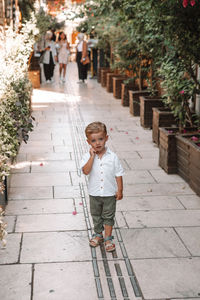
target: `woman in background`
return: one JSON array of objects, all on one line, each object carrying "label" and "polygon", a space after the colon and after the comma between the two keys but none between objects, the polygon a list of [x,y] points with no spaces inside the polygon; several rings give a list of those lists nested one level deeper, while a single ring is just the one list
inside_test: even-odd
[{"label": "woman in background", "polygon": [[58,40],[59,50],[58,58],[59,66],[60,82],[65,82],[66,70],[67,65],[68,61],[68,59],[70,52],[69,48],[70,50],[69,44],[67,40],[66,34],[64,32],[60,32]]},{"label": "woman in background", "polygon": [[86,58],[88,54],[87,51],[87,43],[88,42],[84,41],[84,35],[83,33],[79,33],[77,37],[78,38],[78,42],[76,50],[76,60],[78,68],[79,82],[77,83],[84,83],[87,78],[87,74],[88,66],[86,63],[85,65],[80,61],[84,61]]}]

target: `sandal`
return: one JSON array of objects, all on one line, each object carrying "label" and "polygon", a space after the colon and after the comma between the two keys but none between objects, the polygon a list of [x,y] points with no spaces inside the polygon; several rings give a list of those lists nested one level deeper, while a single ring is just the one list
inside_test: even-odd
[{"label": "sandal", "polygon": [[115,245],[112,241],[113,238],[114,240],[114,237],[113,236],[109,236],[105,238],[104,241],[108,243],[105,243],[105,248],[107,252],[111,252],[115,251]]},{"label": "sandal", "polygon": [[103,235],[98,233],[96,233],[92,235],[92,239],[89,241],[89,245],[92,247],[96,247],[100,245],[104,240]]}]

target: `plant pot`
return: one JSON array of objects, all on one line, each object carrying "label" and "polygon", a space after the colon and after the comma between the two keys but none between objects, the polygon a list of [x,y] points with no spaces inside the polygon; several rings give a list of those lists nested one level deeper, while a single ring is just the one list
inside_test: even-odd
[{"label": "plant pot", "polygon": [[170,128],[159,128],[159,141],[160,139],[159,148],[159,166],[164,169],[166,173],[171,174],[176,174],[177,172],[177,156],[176,139],[176,135],[178,131],[178,128],[174,128],[168,127]]},{"label": "plant pot", "polygon": [[107,73],[110,73],[111,71],[109,68],[107,69],[102,69],[101,72],[101,85],[102,87],[106,87],[107,81]]},{"label": "plant pot", "polygon": [[152,128],[153,111],[153,107],[163,107],[164,105],[163,100],[158,97],[152,97],[154,98],[147,96],[140,96],[140,123],[142,127],[147,128]]},{"label": "plant pot", "polygon": [[6,205],[8,201],[8,180],[6,176],[6,179],[4,181],[4,190],[1,194],[0,192],[0,207],[5,208]]},{"label": "plant pot", "polygon": [[134,116],[139,116],[140,114],[140,98],[138,97],[145,95],[149,95],[149,91],[145,90],[137,91],[139,90],[129,90],[129,109],[130,113]]},{"label": "plant pot", "polygon": [[158,146],[159,144],[159,127],[168,127],[172,125],[177,125],[177,123],[173,114],[168,108],[161,107],[161,108],[154,107],[153,110],[153,115],[152,134],[152,139]]},{"label": "plant pot", "polygon": [[28,73],[29,80],[31,81],[33,88],[40,88],[40,70],[29,70]]},{"label": "plant pot", "polygon": [[119,77],[123,76],[121,74],[111,73],[110,72],[108,73],[107,74],[106,86],[107,92],[112,93],[113,93],[113,77]]},{"label": "plant pot", "polygon": [[107,67],[99,67],[98,70],[97,75],[97,79],[98,83],[101,83],[101,70],[110,69]]},{"label": "plant pot", "polygon": [[121,85],[123,82],[127,77],[123,76],[119,77],[113,77],[113,96],[117,99],[121,99]]},{"label": "plant pot", "polygon": [[121,102],[122,106],[129,106],[129,90],[133,90],[136,89],[135,83],[122,83],[121,86]]},{"label": "plant pot", "polygon": [[[197,133],[189,134],[177,135],[176,140],[177,138],[177,158],[178,174],[187,182],[188,182],[192,189],[199,195],[200,195],[200,145],[200,133],[196,132]],[[199,138],[198,146],[194,141],[190,139],[194,136]]]}]

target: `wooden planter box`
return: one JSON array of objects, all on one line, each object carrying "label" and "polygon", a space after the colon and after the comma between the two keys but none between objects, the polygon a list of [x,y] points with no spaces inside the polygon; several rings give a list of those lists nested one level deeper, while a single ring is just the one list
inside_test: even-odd
[{"label": "wooden planter box", "polygon": [[149,95],[149,92],[146,90],[139,91],[137,90],[129,90],[129,109],[130,113],[134,116],[139,116],[140,114],[140,98],[138,97],[145,95]]},{"label": "wooden planter box", "polygon": [[107,73],[107,77],[106,86],[107,92],[112,93],[113,93],[113,77],[119,77],[123,76],[120,74],[112,73],[108,72],[110,73]]},{"label": "wooden planter box", "polygon": [[113,96],[117,99],[121,99],[121,85],[123,82],[127,77],[123,76],[121,77],[113,77]]},{"label": "wooden planter box", "polygon": [[[188,182],[192,189],[199,195],[200,195],[200,145],[200,133],[195,132],[197,133],[189,134],[177,135],[176,140],[177,138],[177,158],[178,174],[187,182]],[[199,138],[199,142],[195,142],[191,140],[192,135]]]},{"label": "wooden planter box", "polygon": [[98,70],[97,75],[97,79],[98,83],[101,83],[101,70],[109,69],[108,70],[110,69],[107,67],[99,67]]},{"label": "wooden planter box", "polygon": [[0,207],[5,208],[6,205],[8,201],[8,180],[6,176],[6,179],[4,181],[5,191],[4,189],[3,193],[0,193]]},{"label": "wooden planter box", "polygon": [[152,128],[153,111],[153,107],[163,107],[164,105],[162,99],[156,97],[140,96],[140,123],[142,127],[147,128]]},{"label": "wooden planter box", "polygon": [[172,125],[177,125],[177,123],[173,114],[168,108],[161,107],[161,108],[154,107],[153,110],[153,115],[152,134],[152,139],[158,146],[159,144],[159,127],[168,127]]},{"label": "wooden planter box", "polygon": [[176,135],[178,131],[178,128],[174,128],[168,127],[170,128],[159,128],[159,137],[160,135],[159,141],[160,139],[159,148],[159,166],[164,169],[166,173],[171,174],[176,174],[177,172],[177,154],[176,139]]},{"label": "wooden planter box", "polygon": [[129,90],[133,90],[137,88],[136,87],[134,83],[122,83],[121,86],[121,102],[122,106],[129,106]]},{"label": "wooden planter box", "polygon": [[110,73],[112,71],[109,69],[105,69],[101,70],[101,85],[102,87],[106,87],[107,81],[107,73]]},{"label": "wooden planter box", "polygon": [[28,76],[30,81],[31,81],[33,88],[40,88],[40,70],[32,70],[28,71]]}]

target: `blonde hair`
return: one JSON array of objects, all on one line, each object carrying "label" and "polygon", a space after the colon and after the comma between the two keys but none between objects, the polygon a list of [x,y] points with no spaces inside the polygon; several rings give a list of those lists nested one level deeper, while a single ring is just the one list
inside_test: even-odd
[{"label": "blonde hair", "polygon": [[107,129],[105,124],[100,122],[94,122],[92,123],[91,123],[86,127],[85,132],[87,138],[90,134],[96,133],[103,132],[104,132],[106,136],[107,134]]}]

